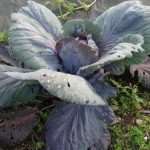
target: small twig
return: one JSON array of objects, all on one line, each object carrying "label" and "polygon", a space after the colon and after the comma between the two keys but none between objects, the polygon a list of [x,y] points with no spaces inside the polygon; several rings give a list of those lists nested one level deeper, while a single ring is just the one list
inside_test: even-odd
[{"label": "small twig", "polygon": [[[64,20],[68,15],[70,15],[71,12],[68,12],[66,13],[62,15],[62,14],[59,16],[57,17],[62,19]],[[87,5],[86,4],[87,9],[88,9],[94,5],[97,1],[98,0],[94,0],[91,4]],[[76,7],[75,10],[78,10],[85,9],[85,6],[79,6],[81,7]]]},{"label": "small twig", "polygon": [[58,4],[59,11],[62,18],[63,20],[64,18],[60,4]]},{"label": "small twig", "polygon": [[76,0],[82,5],[84,5],[84,3],[79,0]]},{"label": "small twig", "polygon": [[150,110],[141,110],[140,112],[142,113],[149,114],[150,114]]},{"label": "small twig", "polygon": [[41,109],[39,112],[45,111],[54,107],[56,105],[53,104],[48,106],[47,106]]},{"label": "small twig", "polygon": [[94,0],[90,5],[88,5],[89,8],[94,5],[97,1],[98,0]]}]

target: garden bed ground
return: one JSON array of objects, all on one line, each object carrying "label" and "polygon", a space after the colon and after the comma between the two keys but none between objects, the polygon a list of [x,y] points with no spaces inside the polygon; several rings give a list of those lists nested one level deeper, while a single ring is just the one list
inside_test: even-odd
[{"label": "garden bed ground", "polygon": [[[117,89],[118,93],[118,97],[116,98],[112,98],[109,102],[109,103],[113,109],[116,115],[116,121],[113,125],[109,126],[110,133],[112,138],[112,141],[109,150],[149,150],[150,148],[150,94],[148,90],[142,88],[142,86],[136,82],[136,79],[134,79],[130,78],[128,74],[125,74],[125,75],[119,78],[113,78],[112,76],[110,83],[115,85]],[[44,144],[41,140],[41,135],[45,122],[55,106],[59,103],[59,100],[53,99],[44,99],[44,100],[33,103],[29,105],[27,105],[32,107],[36,104],[39,109],[46,108],[45,111],[43,111],[39,113],[40,121],[36,127],[35,127],[30,136],[24,143],[20,144],[13,148],[11,146],[11,150],[41,150],[44,148]],[[0,149],[3,150],[10,150],[10,148],[6,148],[4,149]],[[48,108],[46,107],[50,105],[50,107]],[[25,106],[20,106],[23,107],[27,107]]]}]

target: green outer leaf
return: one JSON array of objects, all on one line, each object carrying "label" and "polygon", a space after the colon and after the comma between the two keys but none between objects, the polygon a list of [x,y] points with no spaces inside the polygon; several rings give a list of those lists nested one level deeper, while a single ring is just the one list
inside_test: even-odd
[{"label": "green outer leaf", "polygon": [[63,34],[64,38],[66,36],[71,36],[75,37],[75,31],[78,29],[82,29],[82,30],[86,35],[90,34],[92,35],[92,39],[95,41],[97,45],[101,45],[103,40],[101,35],[101,31],[100,27],[99,27],[91,22],[92,21],[87,20],[77,19],[73,19],[68,21],[63,25]]},{"label": "green outer leaf", "polygon": [[[144,50],[141,46],[140,44],[135,45],[130,43],[121,43],[119,44],[113,48],[104,55],[95,63],[88,66],[83,67],[82,66],[79,70],[78,74],[82,76],[86,76],[93,73],[94,71],[99,70],[103,67],[105,67],[105,66],[110,64],[114,62],[117,62],[118,64],[119,65],[118,61],[123,60],[123,64],[125,66],[130,64],[127,64],[130,59],[131,61],[132,64],[132,60],[131,58],[135,55],[133,54],[136,53],[143,52]],[[127,58],[128,60],[126,60],[123,59]],[[117,75],[117,72],[116,73]]]},{"label": "green outer leaf", "polygon": [[56,15],[46,7],[40,4],[33,1],[29,0],[26,7],[22,7],[19,11],[19,13],[24,14],[22,15],[28,16],[28,17],[36,20],[45,30],[47,32],[51,34],[55,40],[58,40],[60,37],[61,32],[62,34],[62,26]]},{"label": "green outer leaf", "polygon": [[45,7],[32,1],[28,1],[28,5],[25,7],[21,8],[19,12],[16,14],[12,14],[11,21],[12,19],[12,24],[9,33],[9,43],[12,49],[13,55],[16,59],[18,59],[23,62],[26,66],[32,69],[48,68],[54,70],[61,69],[57,55],[55,51],[55,47],[56,43],[55,40],[59,38],[59,36],[61,33],[61,25],[56,16],[49,10]]},{"label": "green outer leaf", "polygon": [[53,71],[46,69],[41,69],[34,72],[27,73],[11,72],[9,72],[5,73],[13,78],[21,80],[38,80],[40,83],[50,94],[59,98],[66,101],[83,105],[105,105],[106,103],[102,98],[102,97],[98,95],[92,86],[83,78],[79,76],[75,75],[67,74],[59,72]]},{"label": "green outer leaf", "polygon": [[117,42],[118,44],[121,43],[126,42],[131,43],[137,45],[135,44],[140,44],[142,46],[144,43],[144,37],[138,34],[125,34],[123,37],[119,38]]},{"label": "green outer leaf", "polygon": [[26,103],[35,99],[35,95],[36,96],[39,89],[39,85],[37,83],[35,84],[30,83],[30,84],[24,81],[17,80],[7,76],[7,75],[4,74],[4,72],[12,71],[27,72],[30,70],[18,68],[17,67],[13,67],[5,65],[0,65],[0,107],[4,107],[11,106],[17,103]]},{"label": "green outer leaf", "polygon": [[[139,53],[133,51],[133,56],[130,58],[127,57],[119,61],[111,63],[110,65],[106,66],[106,68],[110,70],[112,74],[116,75],[120,75],[124,73],[125,69],[125,68],[129,68],[132,64],[138,64],[142,62],[143,62],[143,60],[148,56],[144,53],[145,51],[140,52],[139,50]],[[126,35],[118,39],[117,43],[120,44],[118,43],[122,43],[124,42],[133,44],[137,45],[141,45],[142,46],[144,42],[143,36],[142,36],[138,34],[126,34]],[[133,47],[134,49],[134,46]]]}]

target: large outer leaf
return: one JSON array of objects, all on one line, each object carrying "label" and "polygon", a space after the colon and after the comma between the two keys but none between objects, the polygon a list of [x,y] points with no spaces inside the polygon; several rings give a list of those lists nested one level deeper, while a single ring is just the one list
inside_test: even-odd
[{"label": "large outer leaf", "polygon": [[50,94],[59,98],[66,101],[75,103],[79,104],[92,105],[103,105],[107,103],[102,99],[102,97],[98,95],[92,86],[83,78],[79,76],[53,71],[46,69],[41,69],[34,72],[27,73],[11,72],[7,72],[6,74],[16,79],[25,80],[38,80],[40,83]]},{"label": "large outer leaf", "polygon": [[63,62],[63,64],[68,72],[73,73],[71,74],[76,74],[80,67],[82,67],[88,65],[97,61],[98,59],[98,57],[95,50],[94,50],[89,46],[82,43],[81,43],[75,39],[70,37],[68,37],[62,40],[57,43],[58,49],[57,48],[59,55]]},{"label": "large outer leaf", "polygon": [[[118,38],[124,34],[131,33],[139,32],[138,30],[138,28],[139,30],[143,23],[143,29],[144,27],[144,22],[140,22],[143,20],[144,12],[145,14],[147,10],[143,10],[145,9],[144,6],[141,5],[141,2],[137,1],[127,1],[115,6],[110,8],[101,15],[96,19],[95,24],[99,26],[102,30],[102,32],[105,42],[110,43],[115,42],[114,40],[118,39]],[[141,24],[141,26],[138,27],[139,24]],[[148,22],[148,17],[147,20]]]},{"label": "large outer leaf", "polygon": [[139,80],[142,84],[143,86],[149,89],[150,89],[150,57],[148,60],[141,64],[136,65],[132,65],[130,69],[130,71],[134,78],[134,76],[136,71],[137,71],[139,79]]},{"label": "large outer leaf", "polygon": [[33,100],[37,94],[37,93],[39,89],[39,85],[37,84],[29,84],[23,81],[20,81],[7,76],[7,75],[3,74],[5,73],[3,72],[14,71],[26,72],[30,70],[21,69],[16,67],[13,67],[5,65],[0,65],[0,106],[3,107],[9,106],[13,105],[17,103],[26,103]]},{"label": "large outer leaf", "polygon": [[113,46],[118,39],[126,34],[139,34],[144,37],[144,42],[143,47],[148,54],[150,50],[149,48],[150,42],[150,7],[148,6],[143,6],[140,1],[127,1],[120,4],[109,9],[100,16],[99,16],[95,22],[95,24],[101,27],[104,40],[106,46],[108,45]]},{"label": "large outer leaf", "polygon": [[32,1],[27,1],[28,5],[25,7],[21,8],[19,12],[16,14],[12,14],[11,21],[12,19],[12,24],[9,33],[9,43],[12,49],[13,55],[15,58],[21,60],[27,66],[32,69],[47,68],[51,69],[56,70],[61,68],[55,51],[55,47],[56,43],[55,40],[58,40],[61,33],[61,25],[59,21],[55,15],[49,10],[45,7]]},{"label": "large outer leaf", "polygon": [[45,134],[46,146],[46,150],[86,150],[91,146],[95,144],[100,139],[101,143],[100,147],[103,148],[98,150],[107,150],[108,146],[110,143],[110,137],[109,133],[107,129],[107,124],[111,124],[115,118],[113,113],[111,109],[108,105],[100,106],[93,106],[79,105],[71,103],[63,103],[55,109],[54,113],[48,120],[46,124]]}]

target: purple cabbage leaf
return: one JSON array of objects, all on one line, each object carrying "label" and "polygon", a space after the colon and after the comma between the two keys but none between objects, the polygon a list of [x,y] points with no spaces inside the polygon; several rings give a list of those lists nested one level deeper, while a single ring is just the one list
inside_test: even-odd
[{"label": "purple cabbage leaf", "polygon": [[147,60],[140,64],[134,65],[131,66],[130,71],[133,76],[134,77],[136,73],[137,72],[139,79],[139,80],[142,84],[143,86],[149,89],[150,89],[150,58],[147,58]]}]

